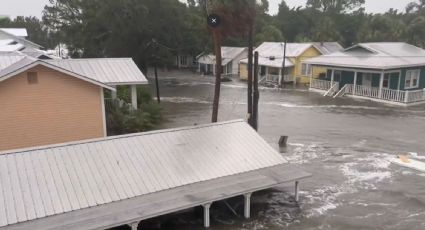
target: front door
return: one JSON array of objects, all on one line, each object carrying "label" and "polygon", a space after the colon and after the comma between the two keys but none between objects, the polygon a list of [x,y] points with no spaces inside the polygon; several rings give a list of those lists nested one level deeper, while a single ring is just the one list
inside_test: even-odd
[{"label": "front door", "polygon": [[372,74],[368,73],[363,73],[362,85],[364,86],[371,87],[372,87]]}]

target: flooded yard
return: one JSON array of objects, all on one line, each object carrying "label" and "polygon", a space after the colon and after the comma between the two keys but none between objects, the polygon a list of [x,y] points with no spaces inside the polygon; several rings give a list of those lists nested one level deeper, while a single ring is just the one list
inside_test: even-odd
[{"label": "flooded yard", "polygon": [[[367,101],[358,101],[346,98],[335,99],[300,88],[294,89],[289,86],[282,90],[261,88],[259,111],[259,134],[278,150],[277,141],[281,135],[289,135],[289,145],[282,154],[289,162],[312,174],[313,177],[301,183],[300,208],[295,204],[293,194],[293,184],[253,195],[252,218],[246,221],[242,217],[242,200],[235,200],[229,204],[239,213],[237,218],[224,203],[212,208],[212,229],[389,229],[425,229],[425,174],[391,164],[389,160],[399,154],[408,154],[413,158],[425,160],[425,105],[407,108],[390,106]],[[160,82],[162,104],[166,121],[162,128],[168,128],[206,123],[210,121],[214,86],[212,77],[203,77],[188,73],[163,72]],[[223,84],[219,114],[219,120],[246,119],[246,86],[244,82],[233,81]],[[194,229],[201,228],[202,216],[196,218],[177,215],[172,222],[174,228],[185,229]]]}]

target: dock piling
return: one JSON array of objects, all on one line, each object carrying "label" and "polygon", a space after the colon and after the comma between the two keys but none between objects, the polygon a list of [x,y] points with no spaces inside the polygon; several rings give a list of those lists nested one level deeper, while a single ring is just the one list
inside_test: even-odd
[{"label": "dock piling", "polygon": [[295,181],[295,201],[298,202],[299,200],[299,181]]},{"label": "dock piling", "polygon": [[244,216],[246,219],[250,218],[250,205],[251,201],[250,199],[252,194],[250,193],[246,193],[248,194],[244,194]]},{"label": "dock piling", "polygon": [[207,203],[209,204],[205,204],[203,205],[204,211],[204,226],[205,228],[209,228],[210,226],[210,211],[211,203]]}]

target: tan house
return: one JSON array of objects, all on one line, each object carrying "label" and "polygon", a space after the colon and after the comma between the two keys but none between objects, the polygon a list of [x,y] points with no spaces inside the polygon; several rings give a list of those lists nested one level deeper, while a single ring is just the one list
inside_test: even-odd
[{"label": "tan house", "polygon": [[137,98],[136,85],[148,83],[146,78],[131,59],[127,58],[121,59],[62,59],[42,60],[16,53],[2,53],[0,57],[0,151],[5,150],[60,143],[93,138],[98,138],[106,136],[104,90],[110,90],[115,91],[115,85],[131,85],[132,91],[133,106],[137,106]]}]

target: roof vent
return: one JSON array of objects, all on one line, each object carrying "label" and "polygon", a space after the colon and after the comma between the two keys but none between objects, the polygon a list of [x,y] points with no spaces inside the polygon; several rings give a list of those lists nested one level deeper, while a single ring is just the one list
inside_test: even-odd
[{"label": "roof vent", "polygon": [[274,61],[275,60],[275,56],[271,56],[270,55],[269,60]]},{"label": "roof vent", "polygon": [[38,73],[36,72],[28,72],[27,74],[27,78],[28,84],[37,84],[38,82]]}]

